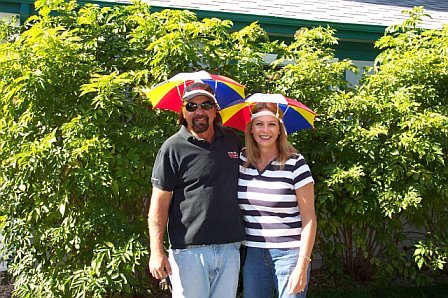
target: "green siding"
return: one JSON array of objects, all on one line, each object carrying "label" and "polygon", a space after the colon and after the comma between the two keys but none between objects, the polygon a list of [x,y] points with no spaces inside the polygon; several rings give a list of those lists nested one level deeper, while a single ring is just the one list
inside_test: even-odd
[{"label": "green siding", "polygon": [[[337,52],[336,55],[339,58],[349,58],[357,60],[363,60],[372,61],[379,51],[373,48],[374,42],[380,38],[384,33],[385,27],[381,26],[338,23],[333,23],[285,18],[268,16],[261,16],[246,14],[241,14],[222,12],[214,12],[202,10],[191,10],[197,14],[198,18],[210,18],[214,17],[222,19],[227,19],[233,22],[235,30],[239,30],[253,22],[258,22],[263,29],[267,31],[272,40],[282,40],[287,42],[291,41],[295,32],[302,27],[330,26],[336,30],[336,36],[340,39],[339,44],[335,48]],[[33,0],[0,0],[0,11],[10,13],[20,14],[21,24],[31,15],[35,13]],[[78,1],[79,4],[94,3],[103,6],[127,5],[131,2],[119,2],[103,0],[103,1],[84,1]],[[150,8],[152,12],[160,11],[166,8],[154,6]]]},{"label": "green siding", "polygon": [[20,3],[14,3],[4,2],[0,1],[0,12],[9,13],[19,14],[20,12]]},{"label": "green siding", "polygon": [[342,41],[335,47],[336,53],[336,58],[343,59],[348,58],[354,60],[373,61],[380,52],[378,49],[375,49],[373,43],[362,43],[358,42]]}]

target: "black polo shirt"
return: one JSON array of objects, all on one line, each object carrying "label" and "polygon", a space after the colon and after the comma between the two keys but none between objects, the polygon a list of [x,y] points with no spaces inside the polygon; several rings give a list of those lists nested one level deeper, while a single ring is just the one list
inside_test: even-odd
[{"label": "black polo shirt", "polygon": [[168,233],[172,248],[184,248],[189,245],[220,244],[241,241],[244,237],[244,228],[237,198],[237,190],[239,166],[239,154],[241,143],[237,135],[229,129],[221,126],[215,126],[215,134],[211,144],[191,135],[183,125],[180,130],[164,142],[157,155],[153,169],[152,178],[153,186],[173,193],[169,210]]}]

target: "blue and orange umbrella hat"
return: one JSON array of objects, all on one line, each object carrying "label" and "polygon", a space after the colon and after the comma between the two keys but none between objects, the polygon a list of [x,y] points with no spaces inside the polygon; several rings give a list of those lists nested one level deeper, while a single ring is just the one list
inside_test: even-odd
[{"label": "blue and orange umbrella hat", "polygon": [[302,103],[296,100],[288,98],[281,94],[272,94],[256,93],[245,99],[237,101],[221,110],[220,112],[222,119],[223,125],[237,129],[244,132],[247,124],[251,119],[252,115],[251,110],[256,103],[264,102],[275,103],[283,113],[283,117],[282,119],[288,135],[303,129],[314,128],[314,120],[316,116],[316,113]]}]

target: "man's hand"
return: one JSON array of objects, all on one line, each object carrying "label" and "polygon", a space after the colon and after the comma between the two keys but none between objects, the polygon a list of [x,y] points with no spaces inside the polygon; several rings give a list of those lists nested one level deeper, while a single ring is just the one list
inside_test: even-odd
[{"label": "man's hand", "polygon": [[171,268],[169,263],[168,258],[165,253],[155,253],[151,252],[149,263],[149,268],[150,272],[154,278],[159,279],[164,279],[167,275],[171,275]]}]

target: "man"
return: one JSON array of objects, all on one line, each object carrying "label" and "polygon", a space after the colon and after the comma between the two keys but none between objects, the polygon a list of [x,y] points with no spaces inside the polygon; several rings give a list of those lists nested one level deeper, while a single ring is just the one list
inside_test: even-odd
[{"label": "man", "polygon": [[[237,201],[238,155],[242,143],[234,132],[219,125],[220,116],[217,112],[219,107],[211,87],[201,82],[196,82],[185,89],[182,108],[179,114],[180,130],[164,142],[157,155],[153,170],[152,179],[153,189],[148,217],[151,252],[149,266],[151,274],[158,279],[162,279],[169,275],[172,283],[172,297],[198,298],[203,297],[223,298],[236,296],[240,267],[239,250],[240,244],[244,237],[244,228]],[[170,243],[169,256],[166,255],[163,245],[167,222]]]}]

